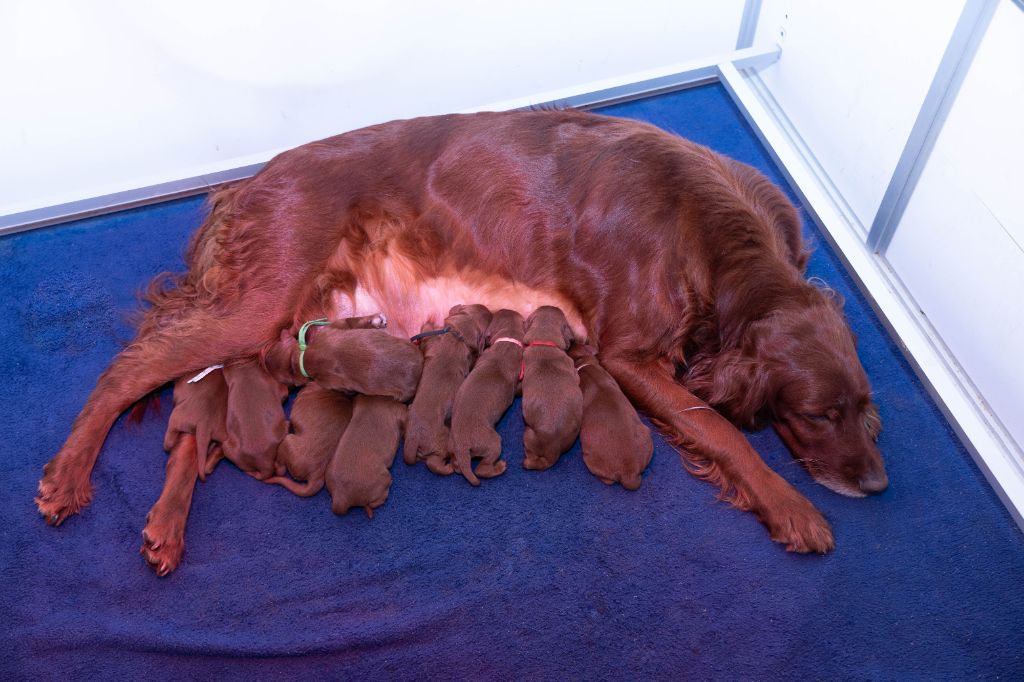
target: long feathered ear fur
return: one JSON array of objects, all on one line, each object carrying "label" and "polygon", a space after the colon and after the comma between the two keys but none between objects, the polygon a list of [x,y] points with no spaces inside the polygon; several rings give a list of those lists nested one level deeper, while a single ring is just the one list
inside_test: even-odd
[{"label": "long feathered ear fur", "polygon": [[767,365],[764,361],[744,355],[738,350],[728,350],[705,358],[695,363],[685,375],[684,385],[696,395],[724,413],[733,422],[748,428],[756,427],[766,415],[762,414],[766,405],[770,405],[772,386]]}]

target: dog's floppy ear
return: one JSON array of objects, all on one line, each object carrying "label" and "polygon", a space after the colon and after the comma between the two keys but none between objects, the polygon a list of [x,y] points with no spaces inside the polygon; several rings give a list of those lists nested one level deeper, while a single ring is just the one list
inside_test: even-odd
[{"label": "dog's floppy ear", "polygon": [[729,350],[704,359],[693,365],[686,377],[686,386],[698,396],[714,407],[721,409],[733,420],[745,427],[755,426],[763,408],[769,401],[772,387],[771,375],[764,363],[745,355],[738,350]]}]

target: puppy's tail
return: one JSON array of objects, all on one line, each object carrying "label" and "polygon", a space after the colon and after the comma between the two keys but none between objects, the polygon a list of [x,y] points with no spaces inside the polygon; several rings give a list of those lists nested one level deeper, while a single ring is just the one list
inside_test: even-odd
[{"label": "puppy's tail", "polygon": [[457,447],[453,449],[453,453],[452,462],[454,470],[462,474],[471,485],[476,486],[480,486],[480,480],[475,474],[471,466],[471,456],[469,447]]},{"label": "puppy's tail", "polygon": [[309,497],[318,493],[324,486],[324,481],[322,478],[309,480],[304,483],[300,483],[286,476],[274,476],[269,478],[263,479],[265,483],[277,484],[284,487],[294,494],[301,497]]}]

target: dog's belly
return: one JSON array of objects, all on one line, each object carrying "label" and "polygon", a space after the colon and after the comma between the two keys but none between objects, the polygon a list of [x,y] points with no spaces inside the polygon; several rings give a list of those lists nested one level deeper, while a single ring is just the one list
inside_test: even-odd
[{"label": "dog's belly", "polygon": [[586,328],[576,307],[563,296],[557,293],[543,291],[515,283],[507,279],[466,272],[450,276],[429,278],[423,281],[403,284],[401,278],[391,279],[385,271],[384,277],[368,277],[360,279],[354,293],[335,291],[331,297],[332,307],[328,316],[333,319],[382,313],[387,317],[389,331],[394,335],[407,337],[420,332],[425,323],[440,327],[452,306],[459,304],[482,304],[494,312],[504,308],[514,310],[527,317],[540,306],[549,305],[561,308],[579,340],[587,339]]}]

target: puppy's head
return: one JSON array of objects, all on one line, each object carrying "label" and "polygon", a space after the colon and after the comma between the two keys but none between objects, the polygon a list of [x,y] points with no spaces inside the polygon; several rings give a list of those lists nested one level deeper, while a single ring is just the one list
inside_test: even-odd
[{"label": "puppy's head", "polygon": [[555,343],[563,350],[567,350],[574,341],[574,334],[564,314],[559,308],[552,306],[541,306],[531,314],[526,323],[524,340],[528,343],[539,341],[550,341]]},{"label": "puppy's head", "polygon": [[587,344],[573,343],[568,351],[569,356],[573,359],[575,364],[578,366],[583,363],[592,362],[596,362],[596,353],[594,348]]},{"label": "puppy's head", "polygon": [[492,313],[484,306],[479,304],[461,305],[452,306],[445,321],[445,325],[450,327],[458,333],[465,339],[467,344],[478,352],[482,350],[484,346],[486,332],[492,320]]},{"label": "puppy's head", "polygon": [[288,329],[282,329],[278,340],[263,349],[260,355],[260,362],[263,368],[279,383],[295,386],[305,385],[308,381],[301,373],[298,366],[298,345],[296,339],[290,334]]},{"label": "puppy's head", "polygon": [[525,322],[522,316],[517,311],[506,309],[502,309],[494,314],[485,334],[485,341],[488,346],[497,338],[511,338],[519,341],[523,341],[525,330]]}]

